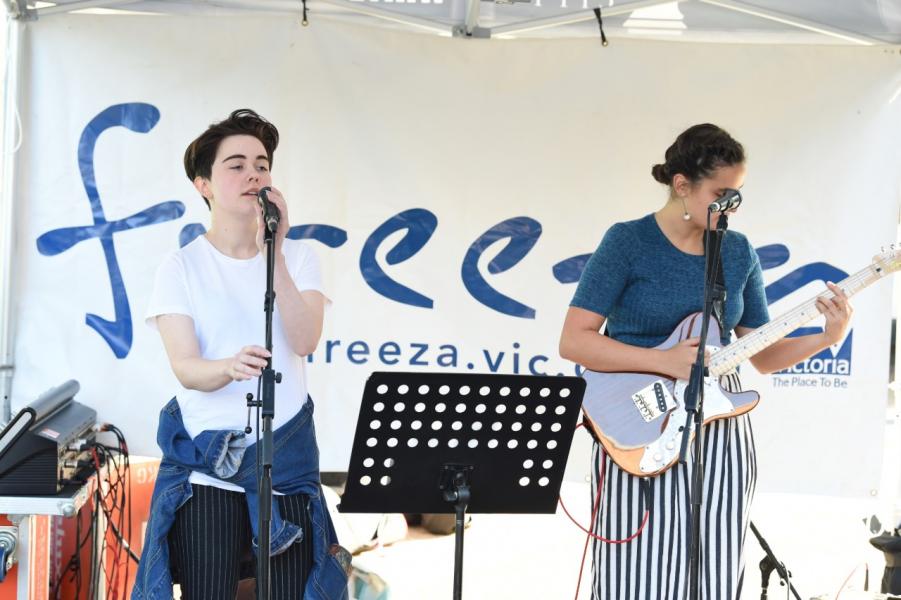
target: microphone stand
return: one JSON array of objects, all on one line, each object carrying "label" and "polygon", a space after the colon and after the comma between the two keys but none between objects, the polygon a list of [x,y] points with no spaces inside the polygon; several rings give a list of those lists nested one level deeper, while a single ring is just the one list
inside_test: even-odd
[{"label": "microphone stand", "polygon": [[791,574],[782,562],[777,559],[766,541],[759,532],[753,522],[750,522],[750,528],[757,539],[761,547],[765,553],[765,557],[760,561],[759,565],[761,572],[761,600],[767,600],[768,585],[770,576],[774,569],[779,575],[781,584],[787,584],[791,592],[797,600],[802,600],[798,592],[790,581]]},{"label": "microphone stand", "polygon": [[271,473],[273,461],[273,438],[272,423],[274,416],[275,384],[281,382],[281,373],[276,373],[272,367],[272,323],[275,297],[274,284],[275,257],[274,248],[274,232],[264,225],[264,240],[266,248],[266,287],[264,303],[265,321],[265,346],[269,353],[266,366],[262,371],[260,396],[255,402],[251,393],[247,395],[247,407],[256,407],[262,419],[262,427],[257,430],[262,433],[262,441],[258,444],[257,463],[259,498],[257,580],[257,599],[262,600],[270,600],[271,574],[270,536],[272,499],[272,484]]},{"label": "microphone stand", "polygon": [[685,464],[689,438],[694,420],[695,437],[694,442],[694,455],[692,459],[693,478],[690,493],[692,508],[690,519],[689,590],[688,599],[696,600],[700,599],[700,560],[701,556],[700,535],[701,508],[703,497],[704,466],[703,455],[704,389],[706,377],[708,373],[705,363],[707,338],[710,320],[716,302],[723,302],[726,290],[716,283],[716,276],[720,261],[720,251],[723,236],[728,226],[728,220],[725,212],[721,212],[715,231],[710,229],[711,210],[709,210],[707,228],[705,232],[705,270],[704,303],[699,344],[696,360],[692,367],[688,384],[685,390],[683,401],[686,412],[686,422],[684,427],[680,451],[680,462]]}]

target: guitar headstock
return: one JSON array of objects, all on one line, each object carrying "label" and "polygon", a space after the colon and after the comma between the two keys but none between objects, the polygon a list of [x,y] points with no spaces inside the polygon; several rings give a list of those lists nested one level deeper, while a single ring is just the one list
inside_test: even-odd
[{"label": "guitar headstock", "polygon": [[896,243],[890,245],[887,249],[883,246],[882,253],[874,256],[872,261],[874,266],[885,274],[892,273],[901,269],[901,244]]}]

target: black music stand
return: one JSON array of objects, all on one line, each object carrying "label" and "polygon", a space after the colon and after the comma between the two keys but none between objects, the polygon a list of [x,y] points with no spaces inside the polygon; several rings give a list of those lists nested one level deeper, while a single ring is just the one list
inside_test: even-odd
[{"label": "black music stand", "polygon": [[554,514],[573,435],[580,413],[586,381],[576,377],[433,373],[375,372],[368,378],[363,395],[340,512],[456,513],[454,581],[454,600],[462,598],[463,523],[466,513]]}]

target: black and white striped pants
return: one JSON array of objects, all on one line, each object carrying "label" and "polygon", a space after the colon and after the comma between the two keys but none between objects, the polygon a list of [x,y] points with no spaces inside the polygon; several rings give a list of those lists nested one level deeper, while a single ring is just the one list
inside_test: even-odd
[{"label": "black and white striped pants", "polygon": [[[593,527],[594,533],[613,540],[626,539],[638,529],[646,509],[650,508],[649,520],[641,535],[628,543],[611,545],[597,540],[593,541],[592,600],[684,600],[688,593],[688,582],[691,503],[691,464],[678,464],[655,478],[647,479],[637,477],[623,471],[604,454],[604,476],[602,504]],[[741,594],[744,572],[744,543],[750,519],[749,511],[756,484],[756,459],[750,418],[746,415],[715,421],[706,426],[704,442],[705,466],[701,529],[700,593],[705,600],[738,600]],[[596,499],[601,451],[596,443],[593,451],[592,502]],[[722,381],[726,389],[740,389],[737,380]]]},{"label": "black and white striped pants", "polygon": [[[173,579],[180,584],[183,600],[222,600],[235,598],[239,579],[254,576],[256,566],[251,547],[252,534],[245,494],[210,486],[192,484],[193,495],[177,512],[168,540]],[[310,526],[307,497],[303,495],[275,496],[284,519],[301,525],[304,534],[301,542],[292,545],[288,550],[271,558],[271,597],[275,600],[300,600],[303,596],[303,591],[312,563],[309,532]]]}]

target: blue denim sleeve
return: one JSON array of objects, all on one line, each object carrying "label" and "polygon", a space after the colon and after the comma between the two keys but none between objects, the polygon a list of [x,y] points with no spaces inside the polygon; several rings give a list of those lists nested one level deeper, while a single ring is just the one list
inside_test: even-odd
[{"label": "blue denim sleeve", "polygon": [[631,268],[629,257],[630,251],[637,251],[637,241],[624,223],[616,223],[607,231],[598,247],[588,261],[582,273],[575,293],[570,305],[590,311],[608,317],[614,308],[628,281]]}]

